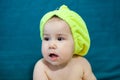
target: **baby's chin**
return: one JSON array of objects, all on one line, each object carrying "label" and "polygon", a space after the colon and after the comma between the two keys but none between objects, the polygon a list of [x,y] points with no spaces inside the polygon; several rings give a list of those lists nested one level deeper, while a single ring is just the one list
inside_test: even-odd
[{"label": "baby's chin", "polygon": [[59,69],[64,68],[67,64],[67,62],[56,61],[52,61],[47,59],[44,59],[46,63],[47,66],[50,67],[51,67],[55,69]]},{"label": "baby's chin", "polygon": [[54,67],[60,66],[62,63],[58,61],[55,61],[47,60],[48,64]]}]

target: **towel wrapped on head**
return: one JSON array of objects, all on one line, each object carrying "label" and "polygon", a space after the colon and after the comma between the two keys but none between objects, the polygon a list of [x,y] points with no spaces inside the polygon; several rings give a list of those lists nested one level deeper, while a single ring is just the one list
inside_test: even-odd
[{"label": "towel wrapped on head", "polygon": [[60,18],[66,22],[69,26],[71,30],[74,41],[75,48],[74,53],[74,54],[82,56],[85,56],[87,54],[90,47],[90,39],[88,31],[86,25],[84,21],[81,17],[80,15],[79,15],[75,12],[69,9],[66,5],[62,5],[58,10],[51,11],[45,14],[42,18],[40,22],[40,35],[42,40],[43,38],[43,32],[44,26],[47,21],[54,16],[56,16]]}]

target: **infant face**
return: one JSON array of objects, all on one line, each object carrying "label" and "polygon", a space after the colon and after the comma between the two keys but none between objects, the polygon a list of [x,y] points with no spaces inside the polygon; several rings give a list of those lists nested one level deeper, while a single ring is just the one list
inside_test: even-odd
[{"label": "infant face", "polygon": [[45,25],[44,28],[43,36],[42,45],[42,52],[44,59],[48,62],[53,65],[58,65],[65,64],[70,61],[73,55],[74,49],[74,42],[72,36],[72,34],[70,28],[68,24],[62,20],[56,17],[54,17],[49,20],[48,21]]}]

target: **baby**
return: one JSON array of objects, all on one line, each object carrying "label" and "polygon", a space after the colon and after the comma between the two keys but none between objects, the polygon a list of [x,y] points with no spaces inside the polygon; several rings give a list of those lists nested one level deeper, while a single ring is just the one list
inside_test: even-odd
[{"label": "baby", "polygon": [[49,12],[42,17],[40,24],[40,33],[42,41],[42,50],[43,58],[36,63],[33,74],[33,80],[96,80],[96,78],[93,73],[91,67],[89,63],[83,56],[86,55],[89,49],[90,45],[90,40],[86,25],[85,24],[82,18],[75,12],[69,9],[67,6],[63,5],[62,5],[59,10],[56,10]]}]

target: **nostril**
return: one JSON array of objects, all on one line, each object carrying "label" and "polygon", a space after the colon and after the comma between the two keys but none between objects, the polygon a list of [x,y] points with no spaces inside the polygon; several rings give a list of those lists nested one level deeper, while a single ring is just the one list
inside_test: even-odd
[{"label": "nostril", "polygon": [[51,44],[49,47],[49,49],[56,49],[58,47],[54,44]]},{"label": "nostril", "polygon": [[55,49],[55,47],[51,46],[50,45],[49,49]]}]

